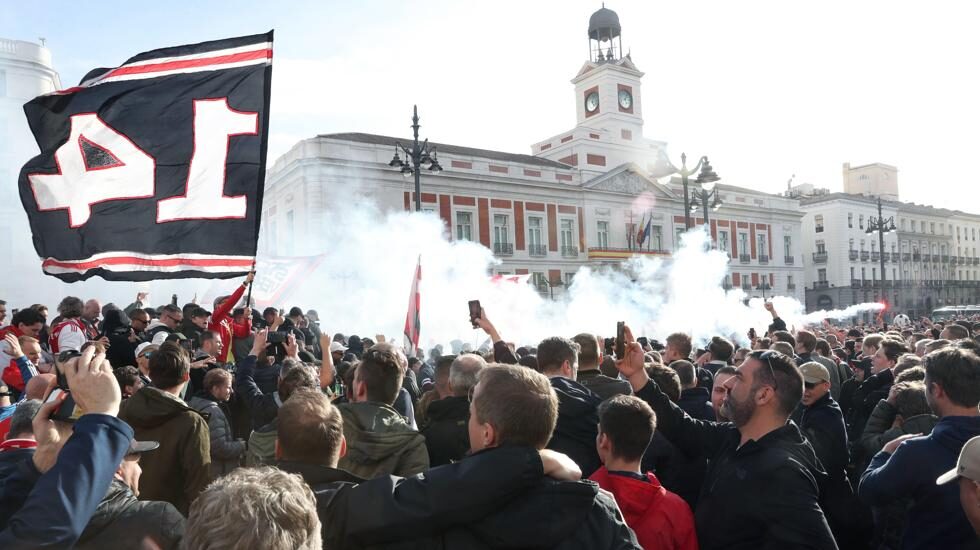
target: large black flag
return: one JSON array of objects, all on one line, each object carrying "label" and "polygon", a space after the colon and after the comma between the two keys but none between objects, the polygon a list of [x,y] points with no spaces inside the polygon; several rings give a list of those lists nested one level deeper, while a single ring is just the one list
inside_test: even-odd
[{"label": "large black flag", "polygon": [[134,281],[188,277],[229,278],[247,273],[254,260],[259,232],[266,159],[273,34],[263,34],[161,49],[139,54],[114,69],[97,69],[86,75],[78,86],[37,97],[23,107],[42,153],[25,164],[18,179],[21,199],[30,221],[34,244],[44,272],[71,283],[97,275],[106,279]]}]

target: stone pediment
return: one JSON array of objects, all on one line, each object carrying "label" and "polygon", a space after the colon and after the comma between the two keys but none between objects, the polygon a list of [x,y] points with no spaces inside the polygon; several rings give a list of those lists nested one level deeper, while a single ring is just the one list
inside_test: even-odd
[{"label": "stone pediment", "polygon": [[596,177],[583,184],[583,188],[592,190],[613,192],[634,195],[638,195],[649,192],[656,196],[668,198],[676,198],[674,194],[668,189],[643,173],[637,165],[630,163],[621,166],[605,174]]}]

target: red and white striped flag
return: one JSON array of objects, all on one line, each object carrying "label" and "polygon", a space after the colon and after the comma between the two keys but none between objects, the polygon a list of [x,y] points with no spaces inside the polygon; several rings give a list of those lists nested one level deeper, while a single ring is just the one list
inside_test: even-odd
[{"label": "red and white striped flag", "polygon": [[420,304],[419,283],[421,279],[421,257],[419,257],[413,280],[406,319],[404,333],[406,341],[406,355],[410,357],[415,355],[418,346],[420,331]]}]

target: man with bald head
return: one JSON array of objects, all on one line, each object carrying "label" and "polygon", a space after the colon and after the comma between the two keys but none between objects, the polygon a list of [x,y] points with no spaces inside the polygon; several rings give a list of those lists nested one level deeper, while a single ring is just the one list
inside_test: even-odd
[{"label": "man with bald head", "polygon": [[89,299],[84,305],[82,316],[82,320],[86,328],[86,337],[90,340],[97,340],[99,332],[99,317],[102,307],[100,302],[96,299]]},{"label": "man with bald head", "polygon": [[481,356],[473,354],[464,354],[457,357],[450,366],[449,385],[451,395],[431,403],[427,410],[427,424],[422,429],[422,433],[425,437],[431,466],[437,466],[457,461],[463,458],[470,447],[468,431],[469,413],[469,394],[476,385],[478,373],[488,365]]}]

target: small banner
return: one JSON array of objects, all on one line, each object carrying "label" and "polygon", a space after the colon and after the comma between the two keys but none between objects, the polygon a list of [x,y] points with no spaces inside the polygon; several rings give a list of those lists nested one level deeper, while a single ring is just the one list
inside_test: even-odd
[{"label": "small banner", "polygon": [[415,356],[418,347],[420,332],[420,300],[419,285],[421,278],[421,258],[419,257],[412,284],[409,303],[404,330],[406,354],[409,357]]}]

